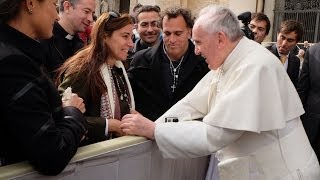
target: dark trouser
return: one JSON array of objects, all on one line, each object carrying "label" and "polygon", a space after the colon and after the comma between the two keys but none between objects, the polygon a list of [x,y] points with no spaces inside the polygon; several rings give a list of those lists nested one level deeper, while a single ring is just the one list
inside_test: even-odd
[{"label": "dark trouser", "polygon": [[307,113],[302,116],[301,117],[302,122],[307,135],[312,147],[314,150],[318,158],[319,161],[320,157],[320,114],[310,113],[307,114]]}]

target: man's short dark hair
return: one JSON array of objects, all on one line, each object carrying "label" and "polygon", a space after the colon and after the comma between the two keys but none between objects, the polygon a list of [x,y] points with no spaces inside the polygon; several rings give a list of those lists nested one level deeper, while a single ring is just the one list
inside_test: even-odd
[{"label": "man's short dark hair", "polygon": [[303,33],[303,28],[302,23],[295,20],[287,20],[282,22],[281,23],[281,24],[278,30],[278,34],[280,32],[286,34],[293,32],[295,32],[297,35],[297,42],[298,42],[302,39]]},{"label": "man's short dark hair", "polygon": [[268,35],[270,30],[271,25],[270,22],[269,18],[263,13],[259,12],[257,13],[252,13],[251,20],[260,21],[265,21],[266,23],[266,35]]},{"label": "man's short dark hair", "polygon": [[159,6],[145,5],[144,5],[140,7],[137,11],[135,19],[136,21],[134,22],[138,23],[139,22],[138,17],[140,13],[147,12],[155,12],[159,14],[160,17],[160,10]]},{"label": "man's short dark hair", "polygon": [[133,8],[132,11],[135,12],[144,5],[141,4],[140,3],[136,4]]},{"label": "man's short dark hair", "polygon": [[160,6],[156,5],[153,6],[159,9],[159,13],[161,10]]},{"label": "man's short dark hair", "polygon": [[191,11],[188,9],[183,8],[179,7],[176,6],[176,7],[167,8],[162,14],[161,19],[161,28],[162,26],[163,18],[166,17],[169,19],[178,17],[180,14],[183,17],[186,23],[188,28],[192,28],[194,23],[194,19],[191,14]]}]

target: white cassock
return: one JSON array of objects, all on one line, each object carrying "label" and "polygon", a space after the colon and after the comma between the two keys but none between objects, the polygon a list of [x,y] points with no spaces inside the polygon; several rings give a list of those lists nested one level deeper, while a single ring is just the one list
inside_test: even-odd
[{"label": "white cassock", "polygon": [[[164,157],[169,158],[189,158],[209,155],[215,152],[219,161],[218,168],[220,180],[264,180],[279,179],[284,180],[299,179],[320,180],[320,168],[315,154],[310,145],[299,117],[305,112],[295,89],[281,63],[273,54],[259,44],[244,37],[240,41],[217,71],[210,71],[196,86],[189,94],[170,109],[156,121],[155,136],[156,141]],[[179,123],[162,123],[166,117],[175,117],[179,118]]]}]

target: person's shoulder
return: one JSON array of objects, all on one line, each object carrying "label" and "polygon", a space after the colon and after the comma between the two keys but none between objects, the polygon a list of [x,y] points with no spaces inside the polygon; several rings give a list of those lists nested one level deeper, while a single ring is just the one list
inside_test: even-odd
[{"label": "person's shoulder", "polygon": [[20,78],[25,79],[33,79],[37,77],[41,74],[41,66],[34,61],[34,60],[27,56],[22,53],[19,53],[17,50],[17,53],[10,53],[6,55],[2,56],[3,54],[0,55],[0,66],[1,76],[6,76],[14,79],[15,76],[17,80],[20,76]]},{"label": "person's shoulder", "polygon": [[272,52],[276,51],[276,44],[275,43],[273,44],[269,44],[262,47],[264,47],[270,51]]},{"label": "person's shoulder", "polygon": [[137,60],[140,61],[149,59],[150,55],[150,48],[146,49],[145,49],[135,52],[135,54],[134,54],[132,62],[136,62]]},{"label": "person's shoulder", "polygon": [[136,65],[141,64],[147,63],[147,64],[151,63],[154,57],[157,56],[159,49],[158,47],[149,47],[151,48],[144,49],[139,51],[134,54],[133,59],[131,63],[132,64]]},{"label": "person's shoulder", "polygon": [[299,56],[298,58],[295,54],[291,54],[291,52],[289,58],[291,59],[296,63],[300,65],[300,61]]},{"label": "person's shoulder", "polygon": [[87,78],[86,73],[82,73],[78,74],[72,74],[65,77],[63,79],[61,83],[60,85],[59,83],[58,89],[59,93],[61,93],[69,87],[72,87],[73,92],[77,93],[79,96],[85,99],[88,97],[87,95],[90,90],[87,86]]},{"label": "person's shoulder", "polygon": [[6,43],[0,42],[0,47],[1,49],[0,54],[0,58],[1,68],[7,69],[8,67],[13,68],[20,68],[14,66],[19,66],[24,67],[25,71],[26,71],[30,70],[28,66],[34,66],[33,60],[19,49]]},{"label": "person's shoulder", "polygon": [[199,67],[200,67],[205,71],[209,71],[208,65],[205,58],[200,55],[196,55],[193,51],[192,53],[189,53],[193,55],[189,56],[190,60],[189,58],[188,60],[194,61],[196,66]]},{"label": "person's shoulder", "polygon": [[319,52],[320,48],[320,43],[316,43],[316,44],[311,45],[308,49],[309,52]]},{"label": "person's shoulder", "polygon": [[9,44],[4,42],[0,42],[0,49],[1,47],[0,55],[0,59],[2,60],[8,58],[8,56],[19,55],[23,56],[23,54],[20,50],[13,46]]},{"label": "person's shoulder", "polygon": [[275,66],[279,65],[279,61],[277,57],[269,50],[260,45],[257,45],[252,47],[251,52],[248,52],[247,57],[245,61],[248,65],[252,65],[258,68],[261,67],[271,66]]},{"label": "person's shoulder", "polygon": [[266,49],[271,50],[271,49],[273,45],[272,45],[265,46]]},{"label": "person's shoulder", "polygon": [[[30,58],[17,50],[15,50],[10,53],[4,54],[5,53],[0,53],[0,77],[4,77],[0,79],[0,83],[3,87],[4,93],[10,96],[18,91],[27,85],[28,83],[33,82],[41,76],[41,67]],[[10,92],[9,92],[4,89],[10,89]]]}]

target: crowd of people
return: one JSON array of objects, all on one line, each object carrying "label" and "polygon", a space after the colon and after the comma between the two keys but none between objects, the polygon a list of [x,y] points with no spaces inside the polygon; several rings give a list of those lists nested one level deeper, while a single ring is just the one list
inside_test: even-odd
[{"label": "crowd of people", "polygon": [[[277,40],[275,44],[267,47],[260,45],[270,32],[270,20],[264,13],[252,13],[249,27],[254,36],[252,40],[245,36],[234,13],[224,6],[209,5],[201,10],[196,20],[189,9],[178,7],[170,7],[161,11],[159,6],[137,4],[132,14],[120,14],[113,11],[105,12],[95,19],[94,14],[96,7],[95,0],[37,0],[2,0],[0,4],[0,82],[3,86],[0,91],[1,97],[0,146],[0,166],[27,160],[39,173],[47,175],[57,175],[63,170],[77,151],[78,147],[126,135],[143,136],[156,142],[163,156],[167,158],[189,158],[212,155],[210,168],[216,168],[215,175],[207,178],[212,180],[249,179],[320,179],[320,168],[318,160],[320,156],[320,81],[320,44],[309,46],[307,41],[299,54],[294,54],[294,49],[303,36],[303,25],[295,20],[284,20],[277,31]],[[90,35],[84,39],[79,37],[88,30]]]}]

